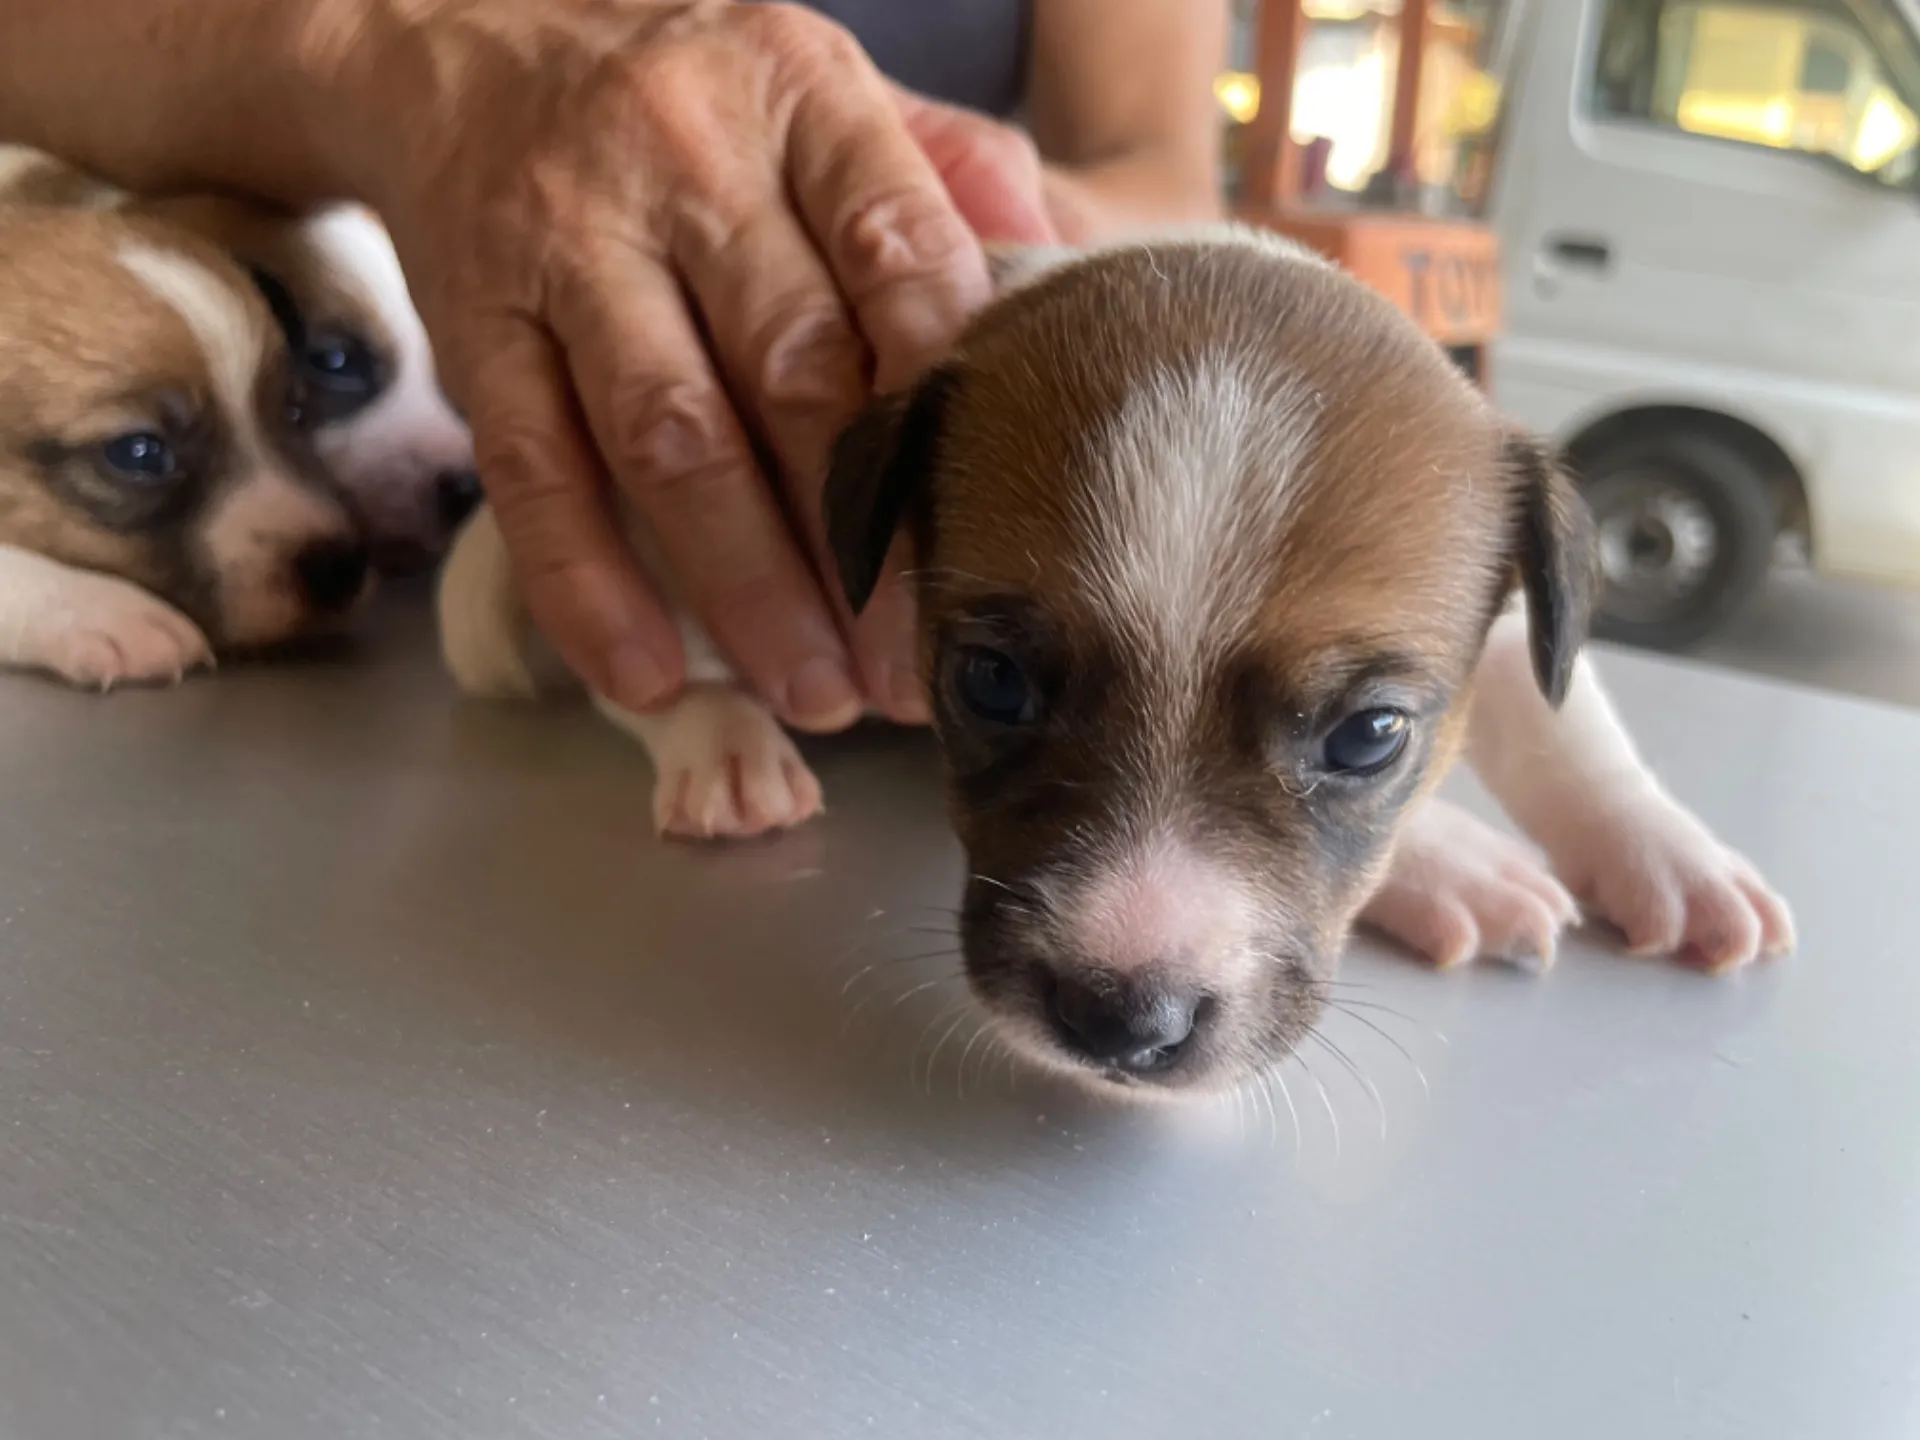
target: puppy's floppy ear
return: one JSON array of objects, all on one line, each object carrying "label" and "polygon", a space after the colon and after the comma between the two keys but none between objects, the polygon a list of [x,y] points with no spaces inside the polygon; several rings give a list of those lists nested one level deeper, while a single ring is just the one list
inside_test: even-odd
[{"label": "puppy's floppy ear", "polygon": [[841,584],[855,613],[863,610],[878,582],[894,536],[912,508],[923,499],[934,466],[946,408],[959,380],[954,368],[944,364],[930,371],[911,389],[876,399],[842,434],[835,445],[824,490],[825,523],[829,546]]},{"label": "puppy's floppy ear", "polygon": [[1531,653],[1536,679],[1549,704],[1557,708],[1565,697],[1579,650],[1586,638],[1598,579],[1598,551],[1590,510],[1572,481],[1539,439],[1510,429],[1503,444],[1503,463],[1514,481],[1514,558],[1527,603]]}]

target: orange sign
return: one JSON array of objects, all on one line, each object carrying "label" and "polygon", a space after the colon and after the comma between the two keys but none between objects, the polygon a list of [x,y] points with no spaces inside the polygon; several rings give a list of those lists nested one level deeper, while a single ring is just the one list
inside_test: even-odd
[{"label": "orange sign", "polygon": [[1281,232],[1329,256],[1357,278],[1387,296],[1440,344],[1455,347],[1484,344],[1498,332],[1501,316],[1498,244],[1491,231],[1476,225],[1394,214],[1316,212],[1289,208],[1245,213],[1241,219]]}]

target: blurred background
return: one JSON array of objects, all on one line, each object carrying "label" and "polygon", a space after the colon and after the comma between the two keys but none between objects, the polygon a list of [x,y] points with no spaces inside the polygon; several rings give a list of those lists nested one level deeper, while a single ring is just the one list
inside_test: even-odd
[{"label": "blurred background", "polygon": [[1597,629],[1604,637],[1908,705],[1920,705],[1920,40],[1911,0],[1238,0],[1232,54],[1217,82],[1235,210],[1327,250],[1406,307],[1511,414],[1561,446],[1597,513],[1607,585]]}]

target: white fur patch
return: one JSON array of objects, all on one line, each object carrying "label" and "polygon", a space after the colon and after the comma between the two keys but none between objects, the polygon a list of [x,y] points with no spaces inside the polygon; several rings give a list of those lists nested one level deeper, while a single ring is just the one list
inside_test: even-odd
[{"label": "white fur patch", "polygon": [[1203,698],[1205,680],[1222,651],[1246,631],[1269,584],[1275,537],[1293,496],[1292,481],[1312,450],[1316,404],[1312,392],[1256,383],[1230,355],[1216,354],[1190,369],[1157,371],[1127,399],[1117,416],[1093,440],[1088,462],[1105,478],[1080,520],[1085,541],[1075,581],[1113,636],[1141,658],[1139,673],[1152,678],[1153,730],[1176,736]]},{"label": "white fur patch", "polygon": [[387,388],[371,406],[319,430],[315,444],[324,460],[367,511],[376,531],[431,539],[438,524],[433,482],[442,474],[473,469],[472,435],[441,392],[430,341],[413,303],[389,235],[374,216],[360,207],[346,206],[326,211],[311,222],[309,234],[329,265],[329,282],[358,296],[364,311],[382,327],[395,372]]},{"label": "white fur patch", "polygon": [[242,441],[258,447],[259,441],[252,386],[268,341],[263,324],[227,281],[192,257],[139,244],[128,244],[118,254],[123,266],[180,316],[198,342],[208,366],[218,404],[240,428]]},{"label": "white fur patch", "polygon": [[117,684],[177,680],[190,670],[213,662],[205,636],[185,615],[130,582],[106,574],[75,568],[15,546],[0,545],[0,666],[47,670],[75,685],[106,690]]}]

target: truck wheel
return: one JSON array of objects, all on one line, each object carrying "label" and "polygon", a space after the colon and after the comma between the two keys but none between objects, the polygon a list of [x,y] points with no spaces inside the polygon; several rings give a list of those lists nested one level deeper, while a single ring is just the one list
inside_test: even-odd
[{"label": "truck wheel", "polygon": [[1660,650],[1683,650],[1707,636],[1750,598],[1769,568],[1780,523],[1764,474],[1736,449],[1706,434],[1680,432],[1626,438],[1585,460],[1583,489],[1596,521],[1603,583],[1592,626],[1595,637]]}]

